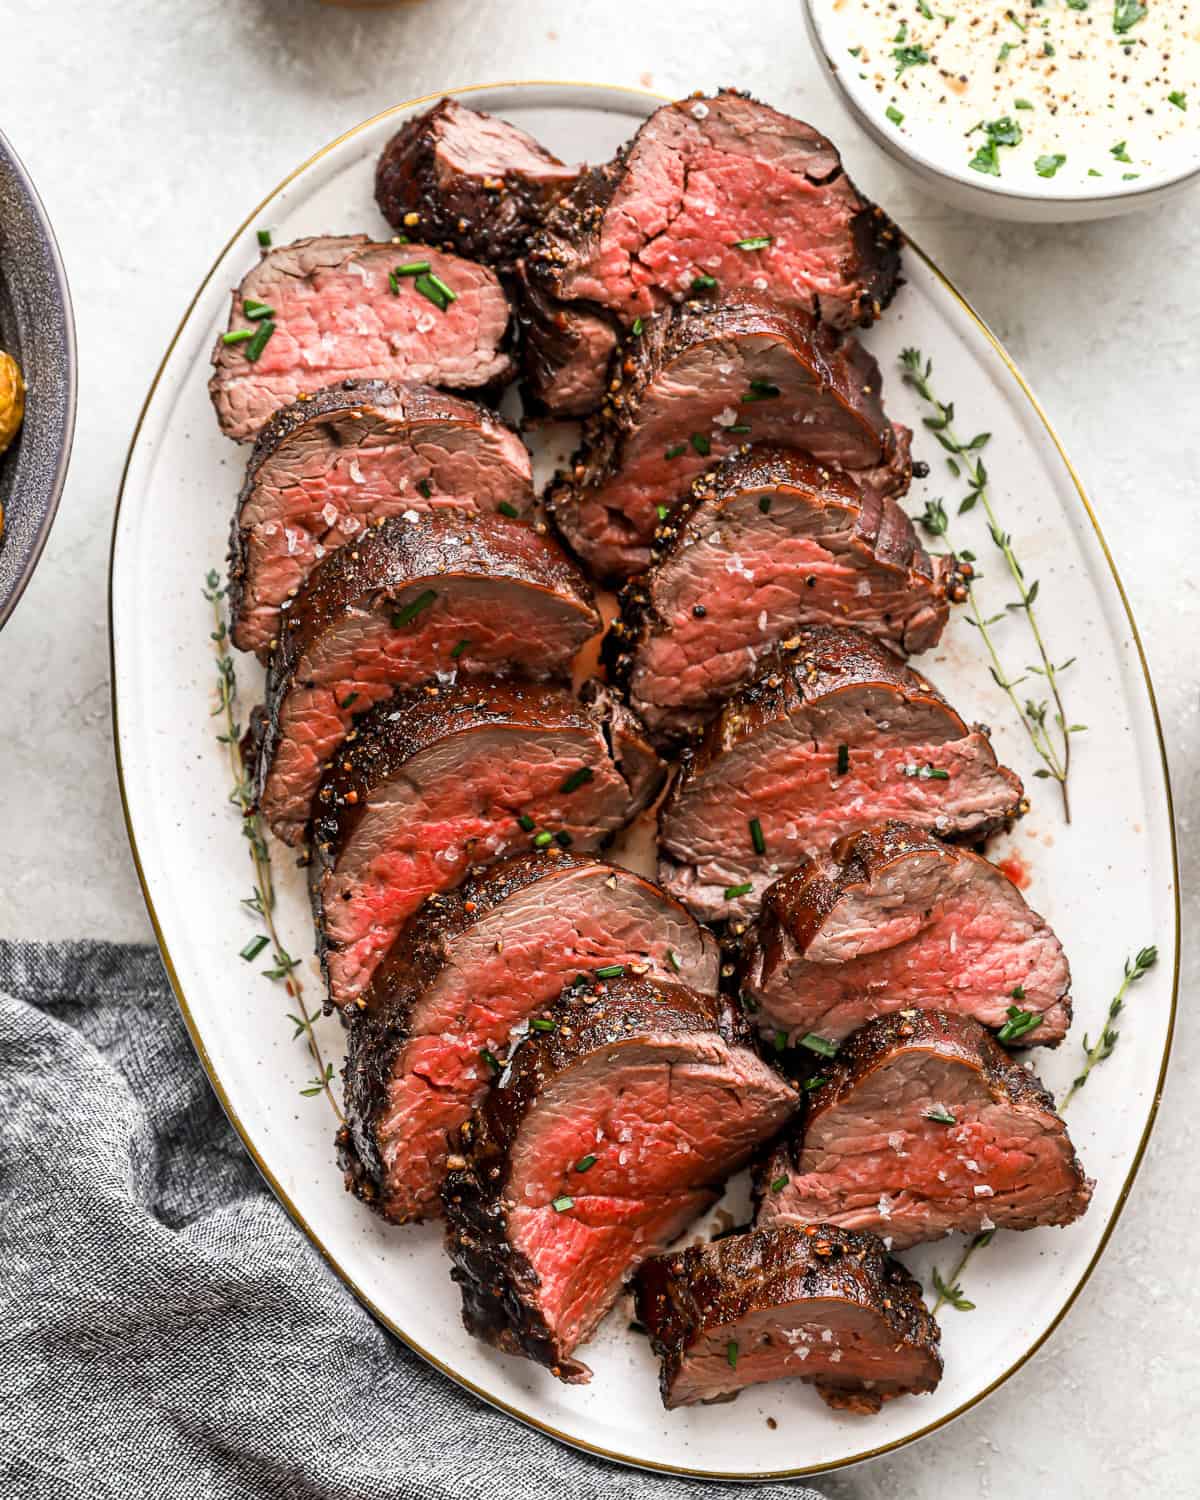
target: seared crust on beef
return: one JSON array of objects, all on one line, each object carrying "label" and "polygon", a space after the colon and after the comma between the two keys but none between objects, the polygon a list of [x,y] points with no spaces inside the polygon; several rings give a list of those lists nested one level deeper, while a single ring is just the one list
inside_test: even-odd
[{"label": "seared crust on beef", "polygon": [[507,271],[524,251],[530,234],[539,228],[548,209],[576,183],[580,169],[567,166],[521,129],[447,96],[429,109],[407,121],[385,147],[376,169],[375,197],[387,222],[410,235],[447,244],[460,254]]},{"label": "seared crust on beef", "polygon": [[704,996],[684,987],[631,978],[566,991],[553,1012],[555,1030],[531,1033],[515,1050],[500,1081],[490,1091],[484,1104],[461,1129],[462,1163],[451,1168],[442,1190],[447,1223],[447,1250],[453,1263],[452,1276],[462,1289],[464,1322],[471,1333],[510,1354],[523,1355],[549,1368],[557,1377],[573,1384],[587,1379],[590,1371],[564,1351],[537,1304],[538,1273],[510,1238],[504,1198],[511,1166],[511,1152],[526,1118],[553,1079],[599,1048],[616,1045],[645,1032],[705,1033],[718,1030],[724,1009],[715,996]]},{"label": "seared crust on beef", "polygon": [[[797,519],[797,532],[828,548],[834,562],[855,570],[867,592],[848,607],[833,584],[811,573],[794,609],[767,628],[754,619],[752,635],[736,631],[741,620],[721,598],[728,580],[715,571],[706,590],[707,632],[717,632],[723,657],[736,655],[743,662],[742,683],[754,674],[744,648],[759,654],[806,623],[829,623],[849,607],[859,608],[856,623],[884,642],[906,652],[926,650],[936,644],[949,617],[949,604],[966,593],[954,557],[929,558],[910,520],[893,499],[860,488],[849,476],[793,450],[751,446],[694,481],[690,495],[678,504],[656,532],[651,570],[627,584],[620,594],[621,612],[606,634],[603,651],[610,679],[626,694],[654,731],[667,735],[700,725],[720,702],[681,697],[672,715],[668,703],[648,700],[638,687],[647,649],[682,629],[700,628],[668,612],[685,580],[696,589],[702,578],[692,578],[692,558],[712,547],[727,571],[737,560],[728,554],[754,526],[764,532],[777,523],[781,508],[772,501],[802,500],[811,523]],[[777,598],[787,585],[787,574],[769,567],[758,591]],[[889,590],[890,605],[871,605],[871,594]],[[732,520],[734,541],[723,541],[721,527]],[[761,492],[756,508],[744,510],[746,497]],[[740,683],[721,678],[722,697]]]},{"label": "seared crust on beef", "polygon": [[[793,180],[824,189],[826,203],[848,214],[848,233],[841,242],[838,272],[843,284],[837,292],[821,291],[818,276],[814,285],[793,289],[786,281],[771,290],[841,327],[871,324],[890,301],[899,283],[900,234],[879,207],[862,198],[846,175],[835,147],[815,129],[754,100],[747,93],[724,89],[713,95],[698,94],[657,109],[611,162],[584,173],[572,193],[549,215],[543,233],[535,239],[530,259],[532,276],[553,296],[572,298],[583,275],[598,275],[606,217],[620,193],[631,192],[633,207],[625,215],[634,229],[640,226],[635,197],[642,182],[660,213],[645,216],[648,225],[667,225],[643,230],[644,241],[628,252],[646,268],[645,244],[669,234],[690,175],[738,156],[750,161],[769,153],[776,166],[790,151]],[[678,285],[647,279],[640,302],[611,289],[613,305],[627,323],[678,294]],[[704,247],[681,242],[678,271],[705,260]],[[760,226],[738,225],[734,233],[753,234]],[[824,232],[833,241],[836,232],[830,227]]]},{"label": "seared crust on beef", "polygon": [[[739,1324],[753,1315],[776,1312],[784,1325],[803,1315],[806,1302],[858,1305],[875,1319],[877,1344],[919,1359],[922,1369],[917,1380],[899,1379],[893,1389],[843,1379],[816,1342],[802,1370],[787,1371],[812,1382],[829,1406],[863,1412],[878,1412],[884,1399],[934,1390],[941,1376],[940,1329],[923,1302],[920,1285],[899,1262],[887,1255],[878,1237],[827,1225],[801,1227],[782,1225],[729,1237],[644,1262],[636,1277],[637,1313],[661,1362],[660,1385],[664,1407],[678,1406],[677,1381],[692,1351],[703,1337],[729,1338],[736,1346]],[[708,1399],[728,1399],[738,1389],[738,1365],[745,1369],[750,1361],[737,1360],[724,1375],[723,1388]]]}]

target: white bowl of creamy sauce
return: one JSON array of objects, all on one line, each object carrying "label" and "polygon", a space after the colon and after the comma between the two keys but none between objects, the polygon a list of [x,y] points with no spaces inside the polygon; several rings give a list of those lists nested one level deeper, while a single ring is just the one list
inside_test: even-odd
[{"label": "white bowl of creamy sauce", "polygon": [[1200,0],[804,0],[811,34],[837,87],[869,134],[941,196],[974,211],[1005,218],[1050,221],[1105,217],[1146,207],[1200,177]]}]

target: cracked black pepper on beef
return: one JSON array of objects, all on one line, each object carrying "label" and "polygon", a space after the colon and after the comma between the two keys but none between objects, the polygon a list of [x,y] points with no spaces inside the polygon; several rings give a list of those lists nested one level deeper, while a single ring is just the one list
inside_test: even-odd
[{"label": "cracked black pepper on beef", "polygon": [[605,640],[606,661],[651,732],[670,739],[702,727],[730,693],[752,678],[759,657],[805,624],[854,624],[901,652],[920,652],[936,645],[948,620],[950,601],[961,598],[965,590],[954,557],[929,558],[909,519],[893,499],[862,489],[848,476],[793,450],[753,446],[694,483],[691,496],[673,510],[656,532],[653,566],[622,591],[621,612]]},{"label": "cracked black pepper on beef", "polygon": [[598,687],[581,703],[561,687],[480,679],[451,687],[417,690],[379,704],[363,718],[319,785],[313,818],[310,884],[321,957],[333,1006],[356,1005],[401,927],[429,896],[459,884],[470,867],[555,841],[590,850],[618,831],[653,799],[665,772],[633,716]]},{"label": "cracked black pepper on beef", "polygon": [[812,1384],[829,1407],[863,1413],[877,1413],[886,1399],[934,1391],[941,1378],[940,1330],[923,1303],[920,1284],[885,1251],[879,1237],[824,1224],[815,1226],[776,1225],[648,1260],[638,1272],[636,1310],[661,1361],[660,1390],[666,1408],[732,1399],[748,1386],[789,1376]]},{"label": "cracked black pepper on beef", "polygon": [[697,749],[686,754],[661,816],[659,879],[703,920],[753,916],[768,886],[810,856],[822,854],[835,838],[894,816],[947,837],[979,839],[1007,824],[1022,811],[1023,791],[1016,774],[998,764],[985,728],[967,724],[928,681],[873,638],[852,627],[808,626],[763,660],[752,683],[731,697],[708,728]]},{"label": "cracked black pepper on beef", "polygon": [[718,1197],[722,1182],[745,1164],[756,1145],[774,1136],[796,1107],[796,1091],[746,1044],[744,1029],[722,1001],[682,986],[600,970],[596,981],[575,986],[546,1015],[553,1029],[530,1032],[461,1134],[461,1155],[453,1159],[443,1190],[452,1273],[462,1289],[467,1330],[507,1352],[536,1360],[565,1382],[587,1381],[591,1373],[573,1354],[591,1335],[638,1264],[661,1250]]},{"label": "cracked black pepper on beef", "polygon": [[439,1189],[455,1132],[482,1098],[512,1044],[526,1031],[550,1028],[545,1011],[579,974],[616,969],[684,983],[707,994],[717,990],[716,940],[660,888],[625,868],[553,845],[471,873],[460,889],[429,899],[402,931],[364,993],[365,1011],[350,1029],[345,1078],[347,1125],[339,1143],[348,1186],[384,1216],[399,1223],[440,1213]]},{"label": "cracked black pepper on beef", "polygon": [[580,450],[547,497],[556,523],[570,544],[602,578],[624,578],[648,566],[657,531],[673,506],[707,468],[751,442],[801,449],[818,461],[890,491],[908,486],[908,447],[883,413],[880,372],[873,358],[853,339],[842,341],[809,315],[750,300],[703,303],[692,301],[649,321],[625,354],[622,376],[599,412],[585,426]]}]

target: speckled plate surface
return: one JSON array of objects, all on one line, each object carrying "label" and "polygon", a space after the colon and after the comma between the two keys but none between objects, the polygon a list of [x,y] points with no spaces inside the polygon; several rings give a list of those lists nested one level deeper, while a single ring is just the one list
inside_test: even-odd
[{"label": "speckled plate surface", "polygon": [[48,535],[65,480],[74,429],[76,390],[76,364],[74,324],[68,285],[51,226],[29,176],[4,135],[0,133],[0,348],[13,355],[21,366],[27,386],[25,421],[15,443],[0,458],[0,500],[6,520],[0,543],[0,628],[12,612],[36,565]]},{"label": "speckled plate surface", "polygon": [[[1039,763],[989,669],[979,635],[959,616],[922,666],[965,715],[992,723],[999,753],[1025,776],[1034,801],[1029,817],[997,851],[1030,871],[1030,900],[1056,925],[1075,967],[1076,1025],[1064,1047],[1033,1061],[1058,1095],[1078,1070],[1081,1034],[1098,1032],[1128,952],[1154,941],[1163,958],[1131,997],[1119,1047],[1067,1116],[1082,1158],[1098,1182],[1089,1215],[1071,1228],[999,1236],[968,1268],[973,1313],[944,1312],[945,1379],[935,1396],[893,1401],[873,1419],[828,1411],[807,1387],[789,1382],[747,1391],[733,1404],[669,1414],[660,1408],[651,1353],[618,1308],[583,1354],[596,1373],[590,1386],[563,1387],[541,1370],[473,1342],[465,1335],[435,1226],[398,1229],[382,1224],[342,1191],[333,1158],[333,1117],[323,1098],[302,1096],[313,1069],[287,1018],[288,998],[238,954],[256,928],[240,902],[251,886],[246,844],[228,802],[229,765],[214,737],[211,617],[201,592],[205,572],[223,564],[229,517],[246,455],[218,435],[206,392],[209,352],[228,311],[228,292],[257,256],[254,228],[270,226],[277,242],[316,232],[386,232],[370,195],[376,154],[415,102],[362,125],[308,162],[241,227],[200,289],[160,370],[132,447],[115,528],[111,598],[117,747],[131,841],[165,961],[186,1019],[218,1094],[271,1185],[334,1267],[378,1316],[437,1366],[491,1402],[568,1442],[641,1466],[747,1479],[816,1472],[878,1454],[937,1429],[1015,1372],[1064,1315],[1096,1264],[1127,1195],[1157,1107],[1173,1026],[1177,952],[1177,890],[1169,790],[1151,689],[1131,616],[1102,537],[1069,464],[1031,392],[987,329],[919,250],[908,249],[905,288],[868,341],[881,363],[890,413],[921,431],[921,404],[897,376],[901,349],[918,344],[934,362],[936,384],[966,432],[991,432],[986,452],[994,499],[1039,590],[1042,623],[1056,661],[1078,658],[1064,678],[1069,719],[1091,727],[1076,739],[1069,827],[1054,787],[1032,777]],[[607,157],[654,105],[648,96],[617,89],[531,83],[466,92],[469,102],[514,120],[566,159]],[[922,432],[917,449],[934,471],[910,496],[913,511],[944,494],[957,544],[979,555],[984,608],[1001,611],[1012,595],[980,514],[954,515],[965,485],[950,474],[931,435]],[[312,953],[303,873],[277,848],[278,918],[285,945],[298,956]],[[949,1242],[904,1257],[928,1285],[933,1266],[950,1269],[961,1247]],[[998,627],[1003,653],[1016,673],[1032,658],[1019,619]],[[255,663],[238,661],[242,720],[262,686]],[[317,1028],[328,1056],[341,1063],[340,1027],[331,1019]],[[319,985],[308,960],[300,971],[311,1002]]]}]

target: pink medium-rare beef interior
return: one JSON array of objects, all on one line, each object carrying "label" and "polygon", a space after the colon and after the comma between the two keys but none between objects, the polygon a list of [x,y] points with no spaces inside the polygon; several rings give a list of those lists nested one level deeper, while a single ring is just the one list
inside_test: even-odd
[{"label": "pink medium-rare beef interior", "polygon": [[[650,883],[624,869],[557,851],[537,858],[541,869],[529,874],[530,855],[504,862],[445,900],[447,906],[427,905],[378,970],[367,998],[373,1018],[352,1028],[349,1080],[387,1071],[383,1090],[348,1087],[356,1131],[371,1133],[362,1155],[373,1167],[371,1201],[387,1216],[401,1221],[439,1212],[438,1194],[453,1133],[480,1102],[495,1073],[487,1058],[506,1059],[510,1046],[578,974],[617,968],[671,980],[680,979],[702,992],[716,991],[716,945],[685,911]],[[464,902],[487,913],[475,920],[459,908]],[[495,890],[512,890],[488,909]]]},{"label": "pink medium-rare beef interior", "polygon": [[631,699],[652,731],[679,733],[704,722],[723,699],[752,676],[761,655],[803,625],[825,623],[855,625],[902,651],[920,651],[935,645],[948,618],[948,559],[939,559],[936,570],[896,503],[863,493],[849,478],[792,451],[752,448],[697,487],[697,502],[664,528],[675,535],[651,570],[626,589],[624,617],[614,643],[632,653],[627,672]]},{"label": "pink medium-rare beef interior", "polygon": [[418,692],[378,706],[358,726],[358,734],[322,782],[315,813],[313,883],[332,1002],[341,1006],[358,998],[404,921],[430,894],[457,885],[469,867],[555,840],[586,850],[592,848],[636,814],[654,789],[644,781],[631,784],[608,748],[602,716],[579,706],[560,688],[511,686],[486,679],[447,690],[434,699]]},{"label": "pink medium-rare beef interior", "polygon": [[[348,378],[418,381],[457,390],[490,389],[506,381],[513,366],[504,346],[510,317],[508,301],[494,271],[423,244],[375,244],[361,236],[308,238],[267,252],[234,294],[229,331],[255,330],[258,324],[243,313],[247,301],[269,305],[275,329],[256,360],[246,359],[247,343],[216,343],[210,389],[223,431],[240,442],[253,438],[272,414],[303,395]],[[454,301],[437,289],[432,299],[420,290],[428,284],[411,270],[419,265],[453,294]]]},{"label": "pink medium-rare beef interior", "polygon": [[760,931],[749,955],[744,986],[758,1005],[757,1018],[764,1028],[794,1037],[812,1032],[838,1042],[873,1017],[916,1006],[965,1014],[994,1030],[1004,1026],[1013,1003],[1043,1019],[1018,1039],[1020,1044],[1056,1044],[1070,1025],[1070,970],[1059,940],[1002,871],[968,850],[950,848],[905,825],[888,824],[838,844],[831,859],[802,866],[767,893]]},{"label": "pink medium-rare beef interior", "polygon": [[406,521],[401,517],[370,529],[353,549],[344,549],[321,564],[288,614],[289,633],[272,657],[267,688],[268,726],[259,755],[259,807],[278,836],[293,845],[303,837],[324,764],[366,709],[395,693],[425,683],[450,684],[479,673],[569,679],[574,656],[600,625],[587,585],[553,541],[520,524],[499,518],[457,515]]},{"label": "pink medium-rare beef interior", "polygon": [[[771,724],[706,767],[702,773],[681,785],[663,812],[659,879],[700,916],[719,918],[756,912],[767,886],[808,855],[828,846],[834,837],[891,816],[954,835],[1009,816],[1016,799],[1009,775],[998,768],[985,735],[963,729],[961,721],[936,706],[902,699],[889,688],[868,686],[846,694],[845,701],[819,706]],[[760,824],[765,852],[757,855],[749,825],[754,818]],[[751,890],[726,898],[725,891],[747,884]]]},{"label": "pink medium-rare beef interior", "polygon": [[278,633],[280,612],[324,557],[363,536],[367,527],[389,517],[443,511],[515,512],[518,518],[530,517],[534,509],[530,457],[519,437],[499,417],[475,403],[416,385],[363,381],[317,393],[311,400],[280,412],[262,433],[251,460],[235,519],[231,571],[234,643],[262,654]]},{"label": "pink medium-rare beef interior", "polygon": [[[828,1223],[877,1233],[898,1250],[955,1231],[974,1233],[996,1227],[1019,1229],[1070,1223],[1085,1210],[1091,1192],[1052,1100],[1028,1072],[1010,1061],[976,1022],[939,1013],[914,1011],[868,1023],[849,1045],[876,1054],[847,1081],[838,1071],[813,1095],[801,1145],[781,1188],[764,1192],[759,1222]],[[896,1038],[897,1045],[880,1048],[874,1040],[882,1035]]]},{"label": "pink medium-rare beef interior", "polygon": [[675,1237],[716,1195],[722,1181],[746,1162],[756,1146],[775,1134],[795,1109],[796,1090],[749,1049],[723,1032],[719,1002],[678,985],[629,976],[569,990],[548,1014],[555,1028],[525,1037],[479,1112],[462,1129],[463,1159],[452,1167],[443,1194],[449,1225],[447,1242],[463,1292],[467,1329],[509,1351],[538,1359],[565,1380],[585,1380],[590,1372],[570,1358],[575,1347],[590,1335],[635,1267]]},{"label": "pink medium-rare beef interior", "polygon": [[[740,289],[761,290],[785,306],[814,310],[841,326],[872,320],[893,291],[898,263],[896,234],[884,216],[859,196],[843,170],[836,149],[812,127],[735,93],[684,99],[655,111],[621,158],[584,181],[551,225],[543,245],[557,295],[590,301],[612,309],[626,324],[691,291],[697,275],[710,275],[725,293]],[[596,232],[587,207],[598,198],[605,210]]]},{"label": "pink medium-rare beef interior", "polygon": [[780,1225],[729,1236],[647,1261],[637,1275],[636,1312],[661,1360],[660,1387],[667,1408],[731,1399],[747,1386],[782,1378],[810,1381],[830,1406],[876,1413],[885,1399],[935,1389],[941,1374],[938,1327],[924,1305],[919,1284],[886,1253],[878,1237],[824,1225],[802,1227]]}]

